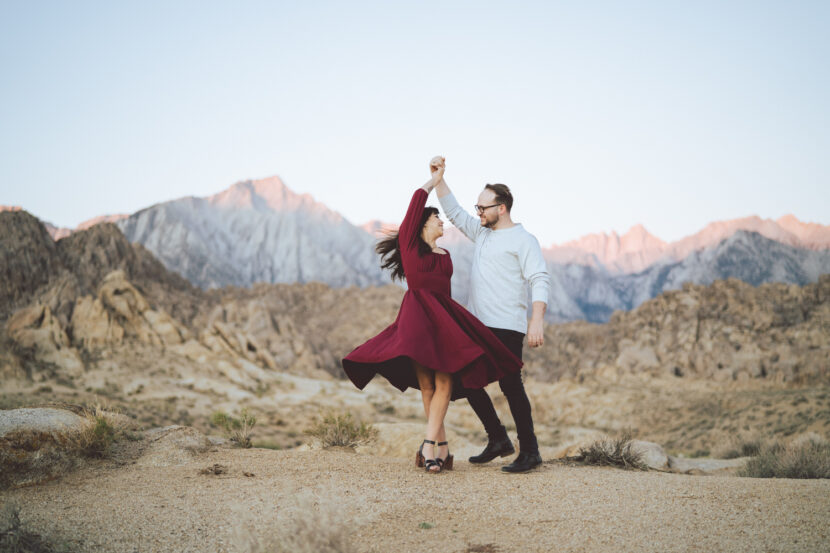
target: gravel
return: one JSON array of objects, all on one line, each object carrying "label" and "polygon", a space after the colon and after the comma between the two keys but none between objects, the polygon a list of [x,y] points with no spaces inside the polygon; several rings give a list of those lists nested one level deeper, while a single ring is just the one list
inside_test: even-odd
[{"label": "gravel", "polygon": [[[413,460],[376,457],[344,451],[291,451],[215,449],[183,465],[157,467],[102,462],[40,486],[0,492],[0,504],[12,499],[20,505],[22,522],[33,531],[58,539],[80,551],[137,552],[219,552],[244,551],[240,531],[273,540],[293,532],[292,521],[303,516],[309,504],[332,515],[352,537],[357,552],[581,551],[652,551],[662,553],[676,551],[830,551],[830,480],[747,479],[730,476],[696,476],[577,466],[550,461],[531,473],[512,475],[497,470],[508,459],[478,467],[456,458],[456,470],[432,476],[414,467]],[[200,474],[200,470],[217,464],[227,468],[225,473]]]}]

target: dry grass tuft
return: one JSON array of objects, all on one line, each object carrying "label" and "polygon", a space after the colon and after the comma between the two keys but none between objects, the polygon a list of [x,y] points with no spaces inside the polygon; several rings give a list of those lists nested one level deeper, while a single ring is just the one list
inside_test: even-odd
[{"label": "dry grass tuft", "polygon": [[248,448],[252,447],[251,437],[252,431],[256,423],[256,418],[248,412],[247,408],[243,408],[238,418],[232,416],[220,411],[213,413],[211,420],[212,424],[222,429],[227,437],[238,447]]},{"label": "dry grass tuft", "polygon": [[765,446],[759,454],[748,461],[744,467],[738,472],[738,476],[761,478],[797,478],[801,479],[830,478],[830,443],[823,440],[809,440],[786,445],[778,442]]},{"label": "dry grass tuft", "polygon": [[76,448],[83,456],[95,458],[104,458],[110,455],[112,444],[126,434],[127,429],[125,425],[116,413],[104,410],[99,404],[89,409],[85,409],[82,415],[84,422],[81,430],[72,436]]},{"label": "dry grass tuft", "polygon": [[271,532],[263,534],[255,530],[253,522],[242,514],[243,522],[234,529],[233,541],[237,551],[245,553],[353,553],[357,550],[351,538],[349,525],[343,520],[341,511],[331,499],[314,499],[307,495],[298,498],[295,511],[278,522],[280,528],[272,528]]},{"label": "dry grass tuft", "polygon": [[358,424],[350,413],[338,414],[329,413],[320,419],[316,419],[311,427],[305,430],[305,434],[319,441],[325,447],[339,446],[352,447],[368,444],[377,438],[378,430],[372,426],[362,422]]},{"label": "dry grass tuft", "polygon": [[617,438],[606,438],[595,442],[586,447],[581,448],[574,460],[590,465],[607,466],[613,466],[627,469],[648,470],[648,466],[643,461],[640,453],[632,449],[632,438],[630,432],[626,432]]}]

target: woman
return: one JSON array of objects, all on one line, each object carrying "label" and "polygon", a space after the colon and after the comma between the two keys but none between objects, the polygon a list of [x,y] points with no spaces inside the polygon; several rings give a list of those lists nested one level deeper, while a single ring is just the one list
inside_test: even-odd
[{"label": "woman", "polygon": [[393,278],[406,279],[408,287],[395,322],[376,336],[354,350],[342,360],[343,367],[350,380],[362,390],[376,374],[380,374],[402,391],[410,387],[420,389],[427,419],[426,436],[416,457],[416,465],[433,473],[452,468],[453,457],[449,451],[444,425],[444,420],[450,400],[462,397],[464,388],[481,388],[521,368],[522,362],[514,355],[475,317],[451,298],[450,280],[453,270],[450,254],[436,245],[436,240],[443,235],[443,225],[436,208],[425,206],[428,195],[444,176],[444,159],[436,156],[431,163],[432,178],[414,193],[405,217],[397,233],[392,233],[378,243],[376,250],[382,257],[382,267],[391,269]]}]

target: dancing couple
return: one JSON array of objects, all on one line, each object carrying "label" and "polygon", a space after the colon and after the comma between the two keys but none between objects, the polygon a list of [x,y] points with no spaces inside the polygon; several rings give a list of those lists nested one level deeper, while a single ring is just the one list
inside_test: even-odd
[{"label": "dancing couple", "polygon": [[[454,467],[443,423],[450,401],[465,396],[484,426],[489,440],[481,454],[469,458],[470,463],[481,464],[516,452],[484,386],[497,380],[507,400],[516,426],[520,450],[515,460],[501,469],[513,473],[529,471],[542,463],[533,426],[531,408],[521,377],[523,339],[527,335],[529,347],[543,346],[543,322],[550,281],[537,239],[511,218],[512,194],[505,184],[487,184],[479,196],[475,218],[461,208],[444,180],[445,158],[437,157],[430,161],[431,178],[414,193],[399,231],[389,234],[376,245],[383,267],[392,271],[392,278],[406,279],[407,287],[396,321],[341,360],[347,376],[361,390],[378,373],[403,392],[410,387],[420,389],[427,420],[426,436],[416,455],[416,465],[434,474]],[[475,243],[468,310],[451,299],[452,262],[449,253],[435,244],[444,232],[437,208],[425,206],[428,196],[435,189],[445,215],[468,238]],[[527,320],[527,284],[531,288],[532,316]]]}]

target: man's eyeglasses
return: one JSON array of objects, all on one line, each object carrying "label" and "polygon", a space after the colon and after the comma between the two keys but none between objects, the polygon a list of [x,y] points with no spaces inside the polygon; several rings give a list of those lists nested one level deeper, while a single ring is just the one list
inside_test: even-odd
[{"label": "man's eyeglasses", "polygon": [[498,204],[494,204],[486,206],[476,205],[474,206],[476,213],[480,215],[487,209],[498,206],[499,205],[503,205],[500,203],[496,203]]}]

